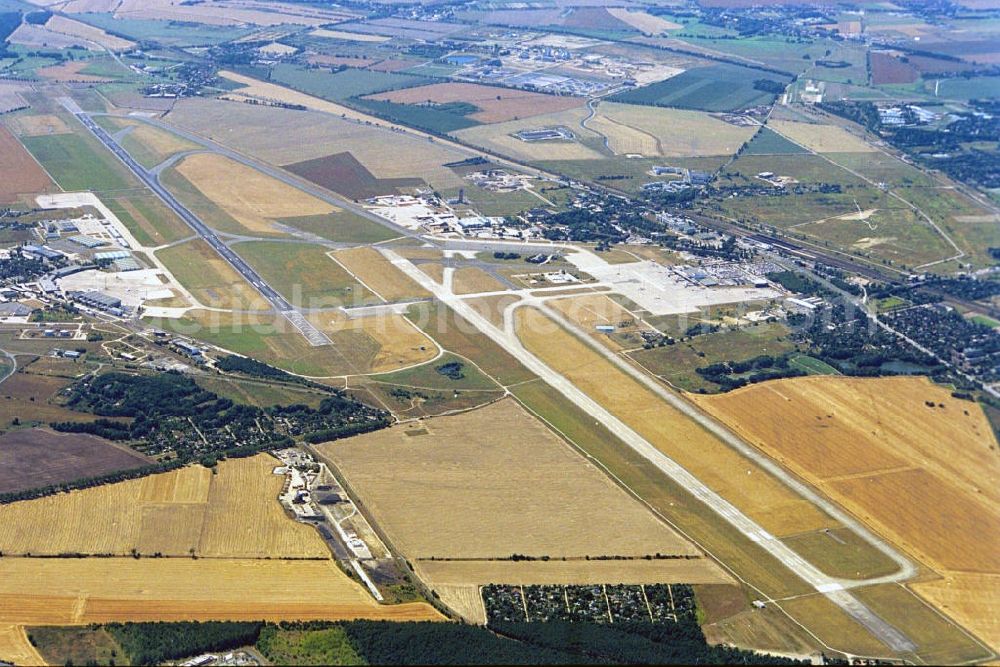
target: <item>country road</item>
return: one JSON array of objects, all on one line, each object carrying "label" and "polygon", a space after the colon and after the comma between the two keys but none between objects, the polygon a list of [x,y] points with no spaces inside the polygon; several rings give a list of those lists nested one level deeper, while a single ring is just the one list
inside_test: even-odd
[{"label": "country road", "polygon": [[[518,302],[508,307],[503,330],[494,325],[461,298],[433,280],[409,261],[390,249],[384,247],[381,252],[390,262],[448,306],[577,406],[597,420],[639,454],[709,507],[725,520],[860,623],[895,651],[910,651],[917,648],[912,641],[869,609],[849,592],[849,588],[910,579],[917,569],[904,557],[864,529],[859,534],[894,560],[900,567],[896,574],[865,580],[848,580],[829,577],[763,528],[587,395],[525,348],[516,335],[511,314],[516,307],[534,304],[529,301]],[[839,509],[810,491],[807,498],[835,517],[844,515]],[[706,424],[710,420],[690,405],[683,411],[717,434],[722,425]],[[804,487],[781,469],[769,462],[776,470],[776,476],[794,489],[801,492]],[[726,442],[739,445],[738,449],[753,448],[729,433]],[[849,517],[844,517],[852,529],[860,526]]]}]

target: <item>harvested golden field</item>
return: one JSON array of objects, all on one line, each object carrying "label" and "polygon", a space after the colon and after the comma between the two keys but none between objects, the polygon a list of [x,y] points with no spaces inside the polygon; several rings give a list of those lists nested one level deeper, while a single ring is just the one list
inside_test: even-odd
[{"label": "harvested golden field", "polygon": [[6,624],[0,624],[0,660],[13,664],[42,665],[46,664],[43,658],[31,644],[22,625]]},{"label": "harvested golden field", "polygon": [[657,16],[652,15],[644,11],[634,11],[621,7],[614,8],[608,7],[607,11],[610,15],[646,34],[656,35],[668,30],[681,29],[681,25]]},{"label": "harvested golden field", "polygon": [[7,121],[10,128],[19,136],[41,136],[53,134],[64,134],[71,133],[70,129],[60,117],[53,115],[18,115],[11,118]]},{"label": "harvested golden field", "polygon": [[994,507],[988,507],[973,496],[974,489],[956,487],[927,471],[912,468],[827,480],[821,486],[831,496],[887,538],[935,567],[947,569],[968,569],[981,572],[1000,573],[1000,516]]},{"label": "harvested golden field", "polygon": [[0,622],[30,625],[103,623],[115,621],[353,619],[418,620],[438,620],[443,617],[424,602],[390,606],[378,604],[363,587],[346,576],[332,560],[245,560],[170,558],[158,559],[108,558],[64,559],[0,558]]},{"label": "harvested golden field", "polygon": [[33,373],[33,365],[23,368],[4,381],[0,393],[0,427],[9,428],[16,417],[23,423],[30,420],[44,424],[54,421],[74,420],[89,421],[97,417],[88,414],[76,412],[52,402],[58,392],[69,384],[70,380],[63,377]]},{"label": "harvested golden field", "polygon": [[995,651],[1000,651],[1000,575],[959,572],[949,572],[944,574],[944,578],[910,585],[915,592],[977,636]]},{"label": "harvested golden field", "polygon": [[387,301],[395,301],[431,296],[428,292],[394,266],[376,250],[370,247],[359,247],[334,252],[333,257],[346,269],[371,290]]},{"label": "harvested golden field", "polygon": [[60,15],[54,15],[45,23],[45,28],[53,32],[59,33],[85,40],[112,51],[122,51],[132,48],[135,44],[128,40],[114,36],[100,29]]},{"label": "harvested golden field", "polygon": [[498,561],[439,561],[421,560],[414,563],[416,570],[424,579],[436,585],[484,584],[501,582],[509,584],[533,585],[552,584],[577,585],[607,583],[651,584],[656,583],[686,583],[690,584],[709,583],[731,583],[732,579],[715,562],[705,559],[692,559],[603,561],[581,560],[558,560],[526,562]]},{"label": "harvested golden field", "polygon": [[[199,148],[200,147],[170,132],[142,123],[136,123],[133,130],[128,133],[122,141],[122,146],[138,159],[145,157],[144,164],[155,165],[177,153]],[[134,152],[138,148],[139,156]]]},{"label": "harvested golden field", "polygon": [[807,123],[783,120],[772,120],[768,122],[768,127],[807,148],[818,153],[846,152],[873,152],[878,150],[870,144],[838,126]]},{"label": "harvested golden field", "polygon": [[474,624],[485,625],[487,621],[485,608],[478,585],[436,585],[434,589],[438,594],[441,601],[460,615],[467,621]]},{"label": "harvested golden field", "polygon": [[540,556],[619,555],[637,557],[655,553],[697,555],[696,549],[623,491],[510,399],[458,415],[427,419],[421,423],[426,435],[414,435],[413,423],[318,446],[318,451],[336,466],[399,551],[413,561],[423,558],[503,558],[515,553]]},{"label": "harvested golden field", "polygon": [[584,98],[549,95],[521,90],[500,88],[469,83],[454,83],[448,82],[403,89],[372,95],[367,98],[411,105],[442,104],[461,102],[471,104],[480,110],[468,116],[482,123],[502,122],[562,111],[584,106]]},{"label": "harvested golden field", "polygon": [[811,503],[791,491],[782,483],[739,454],[602,356],[597,352],[534,308],[522,308],[516,312],[518,336],[529,350],[628,425],[638,433],[760,524],[765,529],[777,537],[837,526],[836,522]]},{"label": "harvested golden field", "polygon": [[196,555],[231,558],[326,558],[330,553],[315,530],[287,518],[277,498],[284,477],[271,474],[277,460],[264,454],[249,458],[232,459],[219,463],[217,475],[200,466],[191,466],[175,471],[79,491],[0,506],[0,551],[9,555],[51,555],[69,553],[127,555],[133,550],[145,555],[189,556],[193,550]]},{"label": "harvested golden field", "polygon": [[278,180],[265,175],[252,168],[216,154],[200,153],[187,157],[177,165],[177,170],[203,194],[252,233],[274,233],[274,220],[299,216],[322,215],[340,210],[330,204]]},{"label": "harvested golden field", "polygon": [[1000,573],[1000,498],[995,481],[1000,474],[995,448],[997,444],[988,421],[978,405],[951,397],[950,392],[921,377],[876,378],[810,377],[771,382],[716,396],[694,397],[697,402],[759,448],[830,495],[878,531],[935,568]]},{"label": "harvested golden field", "polygon": [[690,157],[734,154],[752,136],[756,128],[735,126],[702,112],[606,102],[598,106],[598,114],[586,124],[588,128],[607,137],[611,148],[617,154],[639,154],[650,157]]},{"label": "harvested golden field", "polygon": [[160,250],[156,254],[171,273],[205,307],[239,310],[270,310],[270,304],[206,242],[199,238]]},{"label": "harvested golden field", "polygon": [[507,307],[521,300],[521,297],[512,294],[508,295],[501,294],[470,299],[466,300],[466,303],[495,326],[503,328],[503,314]]},{"label": "harvested golden field", "polygon": [[455,270],[453,276],[453,291],[457,294],[470,294],[484,292],[493,292],[507,290],[507,286],[485,271],[477,267],[462,267]]},{"label": "harvested golden field", "polygon": [[436,262],[428,262],[417,265],[419,269],[437,283],[443,285],[444,281],[444,265]]},{"label": "harvested golden field", "polygon": [[362,318],[350,319],[330,313],[317,313],[309,316],[310,321],[326,333],[333,334],[340,332],[355,332],[360,336],[368,336],[377,347],[372,357],[366,359],[361,355],[355,355],[358,367],[363,368],[365,373],[383,373],[429,361],[437,355],[436,344],[407,319],[400,315],[392,313],[380,314]]},{"label": "harvested golden field", "polygon": [[395,252],[402,257],[412,260],[428,260],[439,261],[443,259],[444,255],[443,251],[439,248],[418,246],[419,247],[404,247],[394,248]]},{"label": "harvested golden field", "polygon": [[13,202],[18,195],[40,193],[54,188],[47,175],[35,160],[6,128],[0,126],[0,202],[7,203]]}]

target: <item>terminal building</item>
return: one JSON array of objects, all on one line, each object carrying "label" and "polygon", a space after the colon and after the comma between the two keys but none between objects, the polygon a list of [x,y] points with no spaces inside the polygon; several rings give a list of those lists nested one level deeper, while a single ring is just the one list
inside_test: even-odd
[{"label": "terminal building", "polygon": [[86,306],[118,316],[124,315],[125,311],[122,305],[121,299],[98,291],[89,291],[87,292],[72,292],[68,295],[75,301]]}]

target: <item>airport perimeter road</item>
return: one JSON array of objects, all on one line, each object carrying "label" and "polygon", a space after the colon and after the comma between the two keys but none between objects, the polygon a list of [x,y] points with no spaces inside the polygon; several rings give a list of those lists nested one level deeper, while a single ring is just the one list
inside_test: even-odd
[{"label": "airport perimeter road", "polygon": [[[512,317],[505,317],[505,328],[501,331],[462,299],[418,269],[413,263],[389,249],[381,248],[380,252],[398,268],[465,319],[585,412],[593,417],[639,454],[709,507],[722,518],[851,616],[893,650],[899,652],[912,651],[917,647],[911,640],[869,609],[846,589],[875,583],[908,579],[913,575],[912,565],[905,559],[893,553],[895,560],[906,564],[896,575],[869,580],[845,580],[829,577],[722,497],[583,392],[567,379],[536,357],[522,345],[516,334]],[[508,307],[507,316],[522,303]]]},{"label": "airport perimeter road", "polygon": [[219,239],[217,235],[161,185],[155,175],[138,163],[102,128],[98,125],[70,98],[61,98],[60,102],[113,153],[152,191],[256,289],[261,295],[303,335],[312,346],[332,345],[332,341],[312,324],[283,297],[275,290],[245,261]]}]

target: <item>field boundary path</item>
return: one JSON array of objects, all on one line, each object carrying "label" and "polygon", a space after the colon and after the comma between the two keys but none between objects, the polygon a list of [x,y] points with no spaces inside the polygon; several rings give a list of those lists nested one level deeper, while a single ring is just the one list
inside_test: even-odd
[{"label": "field boundary path", "polygon": [[333,344],[331,339],[311,323],[269,284],[246,262],[228,246],[202,221],[174,197],[159,181],[156,175],[139,164],[102,128],[96,124],[71,98],[60,98],[60,103],[71,113],[142,182],[168,206],[242,276],[283,316],[306,338],[310,345],[317,347]]},{"label": "field boundary path", "polygon": [[[893,650],[899,652],[916,650],[914,642],[873,612],[847,590],[876,583],[896,582],[911,578],[917,570],[910,562],[882,542],[880,548],[900,564],[900,571],[893,575],[866,580],[845,580],[829,577],[759,525],[681,466],[663,453],[565,378],[527,350],[515,334],[513,318],[506,317],[504,331],[495,326],[462,299],[434,281],[411,262],[390,249],[380,249],[384,256],[394,265],[466,320],[585,412],[596,419],[629,446],[736,528],[747,538],[760,546],[790,570],[860,623]],[[520,305],[537,305],[528,299],[508,306],[508,314]],[[879,542],[877,538],[866,531],[861,536]],[[789,476],[780,470],[782,480],[787,481]]]}]

